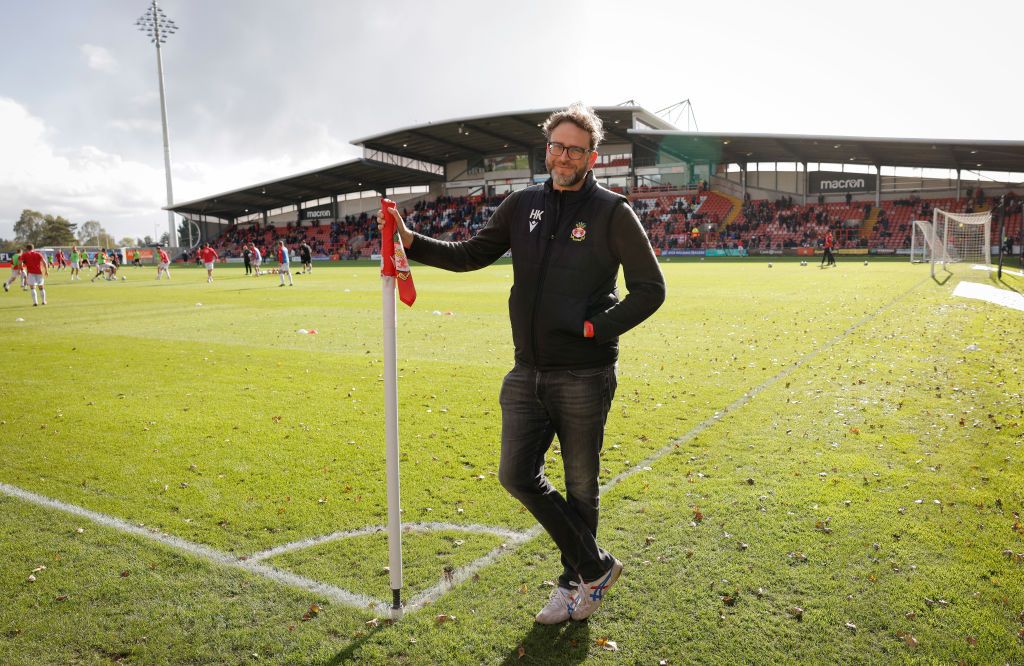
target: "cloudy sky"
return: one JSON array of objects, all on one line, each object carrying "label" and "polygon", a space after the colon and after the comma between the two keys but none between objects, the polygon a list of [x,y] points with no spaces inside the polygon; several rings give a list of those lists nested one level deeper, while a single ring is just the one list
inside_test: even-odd
[{"label": "cloudy sky", "polygon": [[[654,111],[689,98],[701,131],[1024,140],[1022,54],[1016,35],[1024,21],[1024,2],[1003,0],[856,3],[737,0],[729,3],[520,0],[516,2],[401,0],[166,0],[159,4],[180,28],[164,48],[175,199],[180,202],[348,159],[359,153],[348,141],[400,127],[463,116],[559,106],[578,100],[594,105],[614,105],[630,99]],[[148,9],[146,0],[0,0],[4,57],[0,73],[0,237],[13,237],[13,224],[24,207],[65,216],[78,223],[95,218],[117,236],[141,236],[167,230],[155,49],[133,24]]]}]

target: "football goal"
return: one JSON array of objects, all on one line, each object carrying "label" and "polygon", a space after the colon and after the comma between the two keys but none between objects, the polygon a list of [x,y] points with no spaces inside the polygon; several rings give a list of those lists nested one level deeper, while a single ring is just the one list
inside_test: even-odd
[{"label": "football goal", "polygon": [[931,222],[919,220],[913,222],[911,245],[911,262],[929,262],[932,274],[934,278],[936,265],[941,264],[944,269],[948,270],[948,265],[961,262],[991,264],[991,216],[990,212],[972,213],[954,213],[935,208]]}]

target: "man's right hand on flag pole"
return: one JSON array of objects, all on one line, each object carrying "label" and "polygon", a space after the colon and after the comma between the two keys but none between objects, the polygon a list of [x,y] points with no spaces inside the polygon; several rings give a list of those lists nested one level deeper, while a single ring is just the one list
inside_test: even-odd
[{"label": "man's right hand on flag pole", "polygon": [[[394,217],[396,225],[396,229],[401,239],[404,248],[409,248],[413,244],[414,236],[412,232],[404,225],[404,220],[396,208],[390,209],[390,214]],[[385,212],[383,208],[379,211],[377,219],[378,229],[383,233],[385,221]]]}]

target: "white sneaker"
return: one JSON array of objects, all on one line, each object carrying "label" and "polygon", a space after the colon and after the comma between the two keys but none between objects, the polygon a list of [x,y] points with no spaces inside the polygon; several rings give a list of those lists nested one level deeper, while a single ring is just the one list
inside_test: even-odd
[{"label": "white sneaker", "polygon": [[576,589],[568,608],[569,614],[573,620],[582,620],[587,618],[599,608],[603,600],[603,596],[618,579],[623,569],[622,563],[616,559],[608,572],[596,580],[590,583],[584,582]]},{"label": "white sneaker", "polygon": [[570,619],[569,605],[572,598],[572,594],[570,590],[562,587],[556,587],[553,591],[546,605],[536,616],[536,622],[549,625],[562,623]]}]

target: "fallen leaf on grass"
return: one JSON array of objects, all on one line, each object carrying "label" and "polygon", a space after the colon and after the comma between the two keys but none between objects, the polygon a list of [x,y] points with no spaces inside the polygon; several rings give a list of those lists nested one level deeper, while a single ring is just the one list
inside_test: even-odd
[{"label": "fallen leaf on grass", "polygon": [[307,612],[302,616],[302,621],[308,621],[318,616],[322,609],[317,603],[312,603]]},{"label": "fallen leaf on grass", "polygon": [[454,615],[440,614],[436,616],[435,620],[438,624],[442,624],[448,622],[455,622],[457,618]]},{"label": "fallen leaf on grass", "polygon": [[282,417],[280,416],[274,416],[273,415],[272,420],[275,423],[279,423],[282,419]]},{"label": "fallen leaf on grass", "polygon": [[787,610],[788,614],[795,618],[797,620],[801,622],[804,611],[803,607],[792,607]]},{"label": "fallen leaf on grass", "polygon": [[46,570],[46,566],[44,565],[40,565],[38,566],[32,570],[32,573],[35,573]]},{"label": "fallen leaf on grass", "polygon": [[598,638],[596,641],[596,645],[607,651],[615,652],[619,650],[616,642],[605,638]]},{"label": "fallen leaf on grass", "polygon": [[904,642],[908,647],[915,648],[918,646],[918,640],[911,634],[907,633],[903,633],[898,635]]},{"label": "fallen leaf on grass", "polygon": [[521,659],[525,656],[526,652],[525,648],[523,645],[519,645],[517,649],[517,655],[519,659]]},{"label": "fallen leaf on grass", "polygon": [[978,641],[976,637],[972,636],[968,636],[966,637],[966,641],[969,645],[973,646],[976,646]]},{"label": "fallen leaf on grass", "polygon": [[69,596],[70,595],[64,594],[56,597],[55,598],[56,601],[61,602],[68,600]]},{"label": "fallen leaf on grass", "polygon": [[36,581],[36,577],[35,576],[30,574],[27,579],[27,582],[32,583]]},{"label": "fallen leaf on grass", "polygon": [[853,632],[857,632],[857,627],[854,623],[850,622],[846,622],[844,627]]},{"label": "fallen leaf on grass", "polygon": [[373,628],[375,628],[379,626],[380,622],[378,618],[373,618],[365,623],[365,626]]}]

